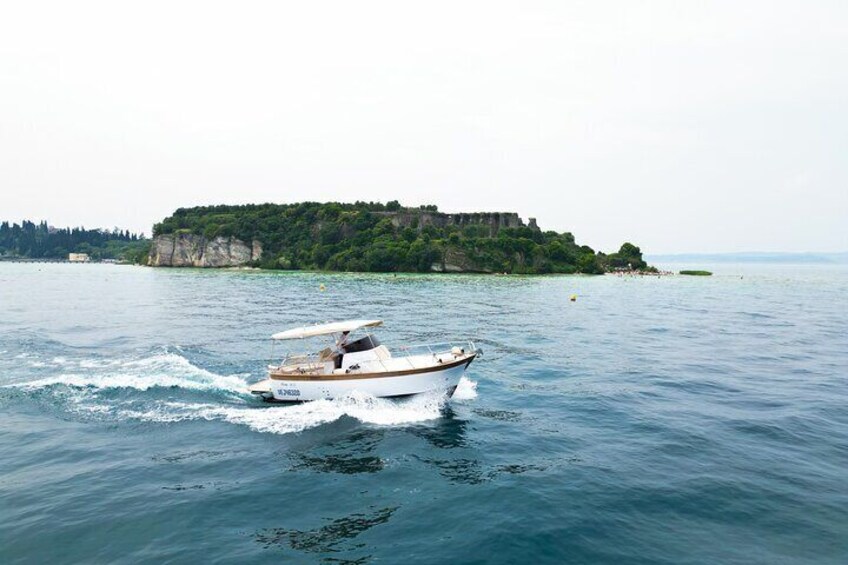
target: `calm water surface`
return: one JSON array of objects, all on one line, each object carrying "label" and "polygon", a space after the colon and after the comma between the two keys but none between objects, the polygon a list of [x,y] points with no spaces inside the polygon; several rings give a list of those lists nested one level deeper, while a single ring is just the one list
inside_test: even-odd
[{"label": "calm water surface", "polygon": [[[720,265],[712,278],[401,276],[171,270],[101,265],[0,264],[0,563],[88,562],[503,563],[847,563],[848,552],[848,271],[845,267]],[[438,398],[386,401],[360,396],[293,406],[265,405],[245,393],[245,386],[261,378],[270,353],[269,334],[297,324],[357,317],[385,318],[384,343],[395,344],[473,337],[483,349],[451,403]]]}]

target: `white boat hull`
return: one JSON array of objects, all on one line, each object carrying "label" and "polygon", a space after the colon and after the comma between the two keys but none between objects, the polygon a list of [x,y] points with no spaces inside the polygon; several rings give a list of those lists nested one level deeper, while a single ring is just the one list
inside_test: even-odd
[{"label": "white boat hull", "polygon": [[432,392],[443,392],[453,394],[465,370],[473,359],[473,355],[465,362],[443,368],[435,367],[431,370],[412,372],[405,374],[369,377],[365,378],[338,378],[322,380],[285,379],[271,378],[251,386],[251,391],[270,401],[291,402],[298,402],[342,397],[356,391],[379,397],[399,397]]}]

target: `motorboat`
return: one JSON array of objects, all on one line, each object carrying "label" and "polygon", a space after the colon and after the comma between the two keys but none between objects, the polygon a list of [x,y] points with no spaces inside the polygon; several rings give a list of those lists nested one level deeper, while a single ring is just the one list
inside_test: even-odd
[{"label": "motorboat", "polygon": [[373,329],[383,324],[382,320],[350,320],[294,328],[272,335],[273,342],[322,338],[333,340],[329,346],[312,353],[287,353],[280,363],[268,365],[268,378],[249,387],[250,391],[268,401],[293,402],[336,398],[358,391],[378,397],[400,397],[439,391],[452,395],[467,367],[482,352],[471,342],[402,346],[391,352],[373,333]]}]

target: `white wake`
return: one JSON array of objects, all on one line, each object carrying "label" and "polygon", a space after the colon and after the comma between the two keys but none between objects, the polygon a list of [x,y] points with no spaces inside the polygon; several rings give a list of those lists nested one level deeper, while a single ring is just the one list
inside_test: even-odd
[{"label": "white wake", "polygon": [[298,432],[337,420],[346,415],[365,423],[387,426],[410,424],[439,418],[446,399],[444,395],[421,395],[402,401],[395,401],[377,398],[363,393],[354,392],[346,396],[331,400],[318,400],[290,406],[231,406],[201,403],[164,402],[148,410],[122,410],[121,414],[126,417],[152,422],[175,422],[189,420],[216,420],[246,426],[255,431],[282,434]]},{"label": "white wake", "polygon": [[477,383],[467,378],[466,376],[462,376],[454,393],[452,398],[456,400],[472,400],[478,397],[477,388]]},{"label": "white wake", "polygon": [[195,366],[182,356],[172,353],[165,353],[139,359],[127,360],[82,360],[71,362],[63,358],[54,358],[50,365],[59,372],[54,376],[15,384],[18,388],[33,389],[56,385],[64,385],[72,387],[102,389],[129,388],[145,391],[155,387],[170,388],[181,388],[193,390],[221,390],[247,395],[247,383],[238,375],[222,376]]}]

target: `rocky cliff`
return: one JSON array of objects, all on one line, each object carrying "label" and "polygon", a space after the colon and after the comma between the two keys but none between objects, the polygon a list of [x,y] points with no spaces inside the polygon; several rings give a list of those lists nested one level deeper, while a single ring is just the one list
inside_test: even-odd
[{"label": "rocky cliff", "polygon": [[154,237],[148,259],[148,265],[153,266],[184,267],[232,267],[246,265],[261,258],[262,252],[262,246],[260,242],[255,240],[249,245],[238,239],[231,237],[219,237],[208,239],[202,236],[190,234],[168,234]]},{"label": "rocky cliff", "polygon": [[463,272],[478,273],[492,273],[492,269],[477,266],[473,260],[464,251],[456,249],[447,249],[444,254],[442,262],[431,263],[430,270],[434,272],[440,272],[459,273]]}]

